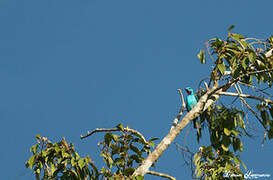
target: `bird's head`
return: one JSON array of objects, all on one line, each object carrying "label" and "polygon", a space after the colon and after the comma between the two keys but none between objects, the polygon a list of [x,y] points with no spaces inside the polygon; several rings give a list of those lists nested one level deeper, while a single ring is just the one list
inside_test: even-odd
[{"label": "bird's head", "polygon": [[188,94],[189,95],[193,94],[193,89],[189,87],[184,88],[185,90]]}]

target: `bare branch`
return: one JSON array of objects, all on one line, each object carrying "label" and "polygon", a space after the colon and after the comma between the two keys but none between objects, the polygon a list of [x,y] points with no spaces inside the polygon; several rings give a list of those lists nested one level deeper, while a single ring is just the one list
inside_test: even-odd
[{"label": "bare branch", "polygon": [[149,174],[161,177],[170,179],[171,180],[176,180],[176,178],[171,176],[167,174],[157,172],[153,171],[147,171],[147,174]]},{"label": "bare branch", "polygon": [[[194,154],[192,151],[190,151],[188,147],[185,148],[181,146],[177,143],[175,143],[176,147],[181,150],[182,156],[184,160],[185,163],[191,171],[191,172],[192,179],[194,179],[194,166],[193,162]],[[187,155],[187,157],[184,156]],[[187,158],[189,159],[186,159]],[[189,161],[191,162],[188,162]]]},{"label": "bare branch", "polygon": [[253,109],[245,100],[246,99],[241,98],[242,101],[254,115],[266,130],[266,127],[263,123],[259,116]]},{"label": "bare branch", "polygon": [[184,99],[183,94],[181,90],[182,89],[178,89],[178,90],[180,94],[182,105],[183,107],[187,107],[186,106]]},{"label": "bare branch", "polygon": [[[120,129],[118,128],[112,128],[108,129],[104,128],[97,128],[91,132],[88,131],[87,135],[83,136],[84,135],[80,135],[81,140],[82,139],[92,135],[93,134],[97,132],[106,132],[117,131],[121,131]],[[127,126],[126,128],[123,128],[123,130],[121,130],[125,132],[131,132],[131,133],[136,135],[142,139],[145,143],[148,143],[143,135],[139,132],[137,130],[131,129]]]},{"label": "bare branch", "polygon": [[246,94],[242,94],[229,92],[219,92],[216,94],[227,96],[241,97],[244,98],[257,99],[255,100],[263,101],[267,103],[273,103],[273,101],[270,99],[268,99],[256,96]]},{"label": "bare branch", "polygon": [[172,128],[178,124],[178,122],[183,114],[183,112],[184,112],[186,107],[182,91],[180,90],[182,89],[178,89],[178,90],[180,94],[182,105],[177,116],[176,117],[173,121],[173,127]]},{"label": "bare branch", "polygon": [[270,97],[273,97],[273,95],[270,94],[264,91],[268,88],[264,89],[261,89],[255,86],[241,82],[237,82],[243,85],[244,86],[246,86],[252,88],[253,92],[255,88],[256,90],[254,91],[259,92],[260,92]]}]

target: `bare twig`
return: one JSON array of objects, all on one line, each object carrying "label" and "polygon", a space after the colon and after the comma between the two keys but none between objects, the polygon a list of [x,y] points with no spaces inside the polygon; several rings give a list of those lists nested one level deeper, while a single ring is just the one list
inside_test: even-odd
[{"label": "bare twig", "polygon": [[204,84],[206,88],[207,92],[209,89],[208,85],[205,81]]},{"label": "bare twig", "polygon": [[147,174],[153,175],[161,177],[170,179],[171,180],[176,180],[176,178],[171,176],[167,174],[161,173],[154,171],[147,171]]},{"label": "bare twig", "polygon": [[255,100],[263,101],[267,103],[273,103],[273,101],[270,99],[263,98],[258,96],[249,95],[247,94],[243,94],[228,92],[219,92],[216,94],[227,96],[241,97],[244,98],[257,99]]},{"label": "bare twig", "polygon": [[241,99],[242,101],[254,115],[262,125],[266,130],[266,127],[263,123],[259,116],[253,109],[245,100],[246,99],[241,98],[243,99]]},{"label": "bare twig", "polygon": [[[187,147],[185,148],[181,146],[177,143],[175,143],[176,147],[181,150],[182,156],[184,160],[185,163],[191,171],[191,175],[193,179],[194,177],[194,169],[193,165],[194,167],[193,161],[194,153],[187,148]],[[185,155],[187,155],[187,158],[189,159],[186,159]],[[191,162],[188,162],[189,161]]]},{"label": "bare twig", "polygon": [[209,44],[207,43],[205,43],[205,47],[207,48],[207,51],[210,57],[214,64],[215,60],[209,50]]},{"label": "bare twig", "polygon": [[178,89],[178,90],[180,94],[182,105],[183,107],[187,107],[186,106],[184,99],[183,94],[181,90],[182,89]]},{"label": "bare twig", "polygon": [[252,88],[253,92],[255,88],[256,90],[254,91],[259,92],[260,92],[270,97],[273,97],[273,95],[270,94],[264,91],[267,89],[261,89],[255,86],[241,82],[239,82],[237,83],[244,85],[242,86],[246,86]]},{"label": "bare twig", "polygon": [[182,105],[177,116],[176,117],[173,121],[173,125],[171,129],[178,124],[178,122],[182,116],[184,111],[185,111],[186,106],[185,103],[182,91],[180,90],[182,89],[178,89],[181,99]]},{"label": "bare twig", "polygon": [[[93,134],[97,132],[106,132],[117,131],[121,131],[119,128],[112,128],[108,129],[104,128],[98,128],[94,129],[94,130],[90,132],[88,130],[88,132],[85,136],[81,135],[80,136],[81,139],[83,139],[87,137],[92,135]],[[126,132],[131,132],[131,133],[136,135],[142,139],[145,143],[148,143],[143,135],[139,132],[137,130],[131,129],[128,127],[124,127],[122,131]]]}]

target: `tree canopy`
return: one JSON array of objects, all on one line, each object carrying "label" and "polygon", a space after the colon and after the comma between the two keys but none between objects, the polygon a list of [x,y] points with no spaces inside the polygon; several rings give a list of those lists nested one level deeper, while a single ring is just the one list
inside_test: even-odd
[{"label": "tree canopy", "polygon": [[181,107],[170,130],[157,146],[155,146],[156,137],[148,140],[138,131],[120,124],[110,129],[96,129],[80,138],[86,138],[95,133],[101,132],[105,133],[104,138],[98,145],[106,167],[98,168],[88,155],[82,159],[75,150],[72,143],[67,143],[64,137],[60,142],[52,143],[45,137],[36,135],[37,143],[30,149],[32,155],[25,165],[33,170],[37,179],[99,179],[103,178],[110,179],[142,179],[146,173],[170,179],[176,179],[170,175],[149,170],[156,162],[160,156],[172,143],[179,134],[193,119],[197,118],[201,126],[196,129],[198,143],[204,131],[208,131],[210,144],[206,146],[201,144],[198,152],[193,152],[188,148],[178,145],[181,151],[190,154],[191,162],[194,166],[193,178],[202,179],[223,179],[227,172],[236,175],[228,178],[235,179],[244,179],[243,171],[246,167],[238,153],[244,151],[244,144],[242,137],[247,136],[251,138],[254,125],[258,124],[264,130],[262,144],[263,146],[265,139],[273,139],[273,106],[272,95],[266,91],[271,88],[273,79],[273,36],[264,40],[246,37],[240,34],[231,32],[234,26],[230,26],[226,39],[214,38],[205,43],[205,48],[197,55],[201,63],[207,65],[211,70],[209,78],[204,78],[195,94],[198,98],[198,102],[194,108],[186,114],[182,90],[179,91],[182,99]]}]

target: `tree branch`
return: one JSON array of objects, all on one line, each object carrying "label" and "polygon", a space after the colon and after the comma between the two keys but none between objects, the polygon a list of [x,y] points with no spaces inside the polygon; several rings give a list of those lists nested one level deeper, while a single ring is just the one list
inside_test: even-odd
[{"label": "tree branch", "polygon": [[171,180],[176,180],[176,178],[166,174],[153,171],[147,171],[147,174],[149,174],[161,177],[167,178]]},{"label": "tree branch", "polygon": [[118,128],[112,128],[108,129],[102,128],[97,128],[95,129],[91,132],[88,131],[88,132],[85,136],[81,135],[80,136],[81,139],[83,139],[87,137],[92,135],[93,134],[97,132],[105,132],[118,131],[131,132],[131,133],[136,135],[142,139],[145,143],[148,143],[143,135],[139,132],[137,130],[131,129],[127,126],[126,128],[123,128],[123,130],[121,130]]},{"label": "tree branch", "polygon": [[178,89],[178,90],[180,94],[182,105],[177,116],[176,117],[173,121],[173,126],[175,126],[179,123],[178,122],[183,114],[183,112],[184,112],[186,107],[182,91],[180,90],[182,89]]},{"label": "tree branch", "polygon": [[257,96],[250,95],[246,94],[242,94],[229,92],[220,92],[216,94],[227,96],[241,97],[244,98],[257,99],[255,100],[263,101],[267,103],[271,103],[272,105],[273,101],[272,100],[264,98]]},{"label": "tree branch", "polygon": [[[142,161],[142,163],[139,167],[138,166],[133,174],[133,176],[135,176],[139,175],[143,176],[146,174],[151,166],[161,155],[169,146],[180,132],[181,132],[181,130],[185,128],[189,122],[197,117],[202,113],[212,104],[220,97],[217,93],[224,91],[231,87],[232,84],[228,83],[227,85],[223,86],[219,89],[218,88],[218,82],[215,82],[215,83],[212,88],[208,91],[201,97],[196,105],[191,111],[187,113],[184,117],[179,123],[178,125],[171,128],[170,131],[157,146],[155,150],[151,153],[150,153],[146,159]],[[216,92],[214,90],[218,89]]]}]

